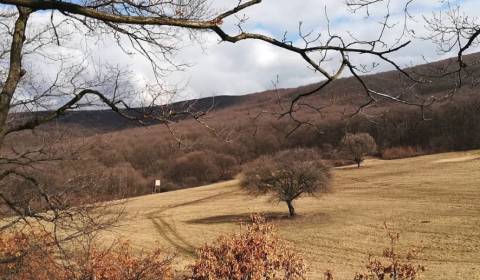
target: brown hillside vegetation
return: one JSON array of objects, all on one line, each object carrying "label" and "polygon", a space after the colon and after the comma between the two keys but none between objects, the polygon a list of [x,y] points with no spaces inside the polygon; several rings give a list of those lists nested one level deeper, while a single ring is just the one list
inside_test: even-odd
[{"label": "brown hillside vegetation", "polygon": [[326,195],[319,199],[307,197],[298,200],[299,217],[293,220],[285,219],[287,213],[283,205],[271,205],[267,196],[255,198],[245,194],[234,180],[209,186],[135,198],[128,201],[125,209],[127,214],[120,227],[105,237],[114,238],[121,237],[129,239],[139,248],[147,248],[158,241],[164,246],[176,248],[179,253],[177,269],[183,270],[193,259],[196,248],[214,240],[220,235],[234,232],[239,229],[239,223],[248,221],[251,212],[264,212],[276,225],[281,236],[294,244],[309,264],[309,279],[322,279],[325,270],[331,269],[338,279],[351,279],[353,274],[363,270],[369,252],[379,255],[388,244],[383,226],[384,222],[401,233],[400,250],[415,247],[421,249],[421,262],[426,267],[425,279],[480,279],[480,212],[478,183],[480,179],[480,151],[442,154],[390,161],[367,160],[364,167],[359,169],[352,166],[337,168],[334,172],[334,193]]},{"label": "brown hillside vegetation", "polygon": [[[279,113],[286,111],[293,97],[302,92],[314,89],[316,84],[292,89],[282,89],[234,97],[223,96],[173,104],[172,109],[191,106],[196,110],[204,111],[212,109],[198,121],[191,119],[182,119],[168,128],[150,121],[143,127],[125,120],[110,111],[76,111],[32,133],[24,132],[6,139],[6,144],[14,146],[18,152],[25,152],[30,147],[52,146],[51,150],[65,158],[67,162],[42,164],[42,179],[49,188],[62,188],[63,181],[74,178],[79,186],[87,182],[95,182],[94,189],[77,194],[87,201],[117,199],[152,193],[154,180],[162,179],[161,192],[208,184],[231,179],[248,163],[262,156],[293,148],[316,148],[323,159],[336,166],[352,163],[352,159],[340,145],[347,134],[367,133],[373,137],[377,145],[377,156],[387,159],[401,158],[432,153],[476,149],[480,148],[480,98],[474,85],[466,82],[451,98],[436,103],[422,111],[418,108],[382,100],[352,117],[364,100],[357,82],[350,77],[335,82],[320,94],[315,94],[301,101],[292,116],[297,120],[306,122],[301,126],[288,116],[280,117]],[[449,79],[432,79],[432,83],[410,87],[405,93],[405,82],[392,71],[368,76],[364,79],[375,88],[416,99],[436,97],[441,100],[452,87]],[[438,67],[449,64],[448,60],[414,67],[407,71],[435,74]],[[471,68],[472,73],[480,72],[477,66],[480,53],[465,57]],[[11,199],[15,200],[25,195],[9,188]]]}]

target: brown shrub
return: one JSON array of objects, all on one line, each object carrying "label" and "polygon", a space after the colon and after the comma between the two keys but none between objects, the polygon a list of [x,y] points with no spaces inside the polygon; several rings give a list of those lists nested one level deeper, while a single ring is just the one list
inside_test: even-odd
[{"label": "brown shrub", "polygon": [[362,273],[357,273],[354,278],[354,280],[382,280],[386,279],[399,280],[415,280],[426,268],[422,265],[415,263],[415,260],[418,254],[418,250],[412,249],[406,252],[404,256],[400,255],[397,251],[396,245],[399,242],[400,234],[389,229],[385,222],[384,227],[387,232],[387,235],[390,240],[390,246],[384,250],[380,258],[376,257],[372,254],[369,254],[368,261],[366,267],[367,271]]},{"label": "brown shrub", "polygon": [[103,194],[121,198],[131,196],[143,194],[149,192],[153,183],[149,181],[138,171],[127,162],[123,162],[114,167],[103,170],[99,180],[95,183],[99,186],[99,191]]},{"label": "brown shrub", "polygon": [[230,155],[234,157],[238,163],[243,163],[248,161],[252,159],[254,156],[251,152],[249,147],[247,147],[244,143],[237,139],[231,141],[227,143],[223,141],[218,144],[217,149],[218,152],[223,154]]},{"label": "brown shrub", "polygon": [[88,259],[83,258],[77,262],[81,264],[79,276],[78,279],[113,280],[165,280],[173,278],[173,272],[171,268],[173,257],[165,255],[162,249],[156,249],[149,253],[135,254],[132,252],[132,248],[128,242],[123,242],[119,241],[115,246],[107,250],[104,250],[93,247],[88,254]]},{"label": "brown shrub", "polygon": [[191,152],[183,156],[176,159],[167,172],[165,176],[172,181],[190,186],[217,181],[221,176],[221,171],[212,160],[211,153],[213,152],[205,151],[194,151],[196,152]]},{"label": "brown shrub", "polygon": [[108,168],[113,167],[119,163],[122,163],[126,161],[124,155],[110,145],[106,143],[99,136],[96,143],[92,144],[93,146],[90,151],[91,156]]},{"label": "brown shrub", "polygon": [[259,216],[252,216],[253,224],[247,226],[245,231],[238,235],[234,235],[231,237],[221,236],[214,245],[206,245],[198,251],[198,260],[190,267],[192,273],[189,279],[194,280],[202,280],[225,279],[233,280],[254,279],[305,279],[306,268],[304,262],[297,254],[275,235],[273,225],[265,223],[265,219]]},{"label": "brown shrub", "polygon": [[116,242],[109,248],[105,250],[94,245],[88,246],[86,251],[78,249],[72,253],[67,253],[63,250],[59,250],[52,235],[48,233],[41,234],[30,232],[13,232],[8,234],[3,234],[0,238],[0,280],[82,280],[86,279],[105,280],[161,280],[172,279],[172,273],[171,264],[174,256],[164,254],[160,249],[139,255],[132,252],[132,248],[128,242]]},{"label": "brown shrub", "polygon": [[56,260],[54,256],[55,252],[50,244],[54,241],[50,234],[35,234],[31,232],[28,233],[18,232],[13,233],[2,233],[0,240],[0,260],[2,260],[0,266],[0,279],[7,280],[42,280],[46,279],[59,280],[67,280],[66,272],[62,268]]},{"label": "brown shrub", "polygon": [[403,146],[399,147],[388,148],[382,151],[381,155],[383,159],[389,160],[405,158],[417,156],[425,154],[425,153],[421,147]]},{"label": "brown shrub", "polygon": [[159,177],[168,167],[168,163],[180,155],[179,150],[175,148],[171,142],[164,139],[158,139],[150,140],[152,139],[145,134],[145,138],[132,139],[130,143],[124,145],[119,148],[122,152],[126,160],[136,169],[141,172],[146,176],[152,176]]},{"label": "brown shrub", "polygon": [[255,158],[262,155],[269,154],[273,153],[279,150],[280,145],[279,141],[279,137],[276,137],[270,128],[264,127],[259,128],[252,133],[248,131],[243,131],[238,140],[245,146],[248,151],[250,158]]},{"label": "brown shrub", "polygon": [[233,156],[220,153],[213,153],[212,156],[212,160],[215,165],[216,165],[220,172],[220,178],[218,178],[223,180],[232,178],[239,171],[238,162]]}]

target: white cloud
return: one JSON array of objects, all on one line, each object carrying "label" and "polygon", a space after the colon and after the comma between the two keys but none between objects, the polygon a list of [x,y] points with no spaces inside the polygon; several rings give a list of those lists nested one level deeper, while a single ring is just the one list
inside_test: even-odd
[{"label": "white cloud", "polygon": [[[190,77],[189,91],[192,96],[206,96],[214,94],[239,94],[253,92],[271,88],[271,82],[278,74],[282,87],[292,87],[318,81],[322,78],[308,69],[306,64],[299,56],[260,42],[241,43],[235,46],[211,43],[214,39],[206,44],[207,51],[203,53],[190,50],[184,53],[186,57],[191,57],[197,64],[184,74]],[[287,0],[264,0],[261,4],[246,11],[246,15],[249,19],[244,28],[249,31],[258,31],[258,27],[266,29],[268,33],[280,36],[287,30],[294,39],[298,28],[298,22],[302,21],[306,30],[312,29],[325,35],[328,26],[325,16],[325,9],[329,15],[331,31],[348,39],[350,33],[360,40],[371,40],[377,37],[382,27],[379,22],[385,14],[385,2],[370,8],[370,17],[366,17],[362,10],[354,14],[346,12],[345,1],[333,0],[322,1],[312,0],[295,1]],[[442,59],[454,54],[437,53],[436,48],[431,42],[406,36],[403,41],[412,40],[411,44],[389,57],[403,66],[409,66],[429,61]],[[424,0],[416,0],[410,8],[412,18],[408,22],[408,28],[414,30],[418,36],[425,33],[425,24],[422,17],[445,7],[442,1]],[[400,37],[404,19],[403,8],[406,0],[390,1],[390,24],[396,24],[396,27],[386,32],[383,38],[390,46]],[[473,0],[461,1],[462,9],[473,15],[480,7],[480,2]],[[378,60],[367,55],[352,55],[352,59],[357,63],[369,65]],[[238,2],[221,0],[216,2],[217,6],[225,9]],[[375,71],[389,70],[393,67],[383,62]],[[331,72],[336,70],[334,62],[324,65]],[[235,31],[231,21],[225,24],[228,30]],[[479,50],[475,47],[471,52]]]},{"label": "white cloud", "polygon": [[[170,83],[188,83],[182,98],[192,98],[224,94],[241,94],[271,89],[271,81],[279,75],[281,87],[293,87],[319,81],[321,76],[308,69],[306,64],[299,55],[275,47],[259,41],[246,41],[235,44],[218,42],[218,38],[213,34],[203,34],[203,46],[192,43],[185,39],[185,46],[176,57],[179,61],[191,63],[193,66],[185,71],[171,74],[164,79]],[[354,14],[349,13],[343,0],[328,0],[324,1],[314,0],[264,0],[261,4],[246,10],[245,14],[249,19],[245,26],[245,30],[278,37],[282,36],[284,31],[288,31],[289,37],[298,43],[297,29],[299,21],[303,21],[306,30],[314,30],[326,35],[327,29],[326,10],[329,16],[331,31],[347,38],[349,33],[362,40],[375,39],[381,28],[378,22],[385,13],[385,4],[375,5],[370,11],[371,17],[367,18],[362,10]],[[139,86],[154,79],[149,63],[139,56],[127,56],[108,36],[97,42],[88,41],[80,34],[76,34],[73,40],[76,44],[87,44],[97,60],[114,64],[127,65],[135,73]],[[389,57],[405,66],[422,63],[424,55],[429,61],[445,57],[437,54],[433,45],[427,41],[410,38],[414,41],[410,45]],[[421,16],[442,8],[441,1],[427,0],[416,0],[411,8],[413,19],[409,21],[409,28],[415,30],[416,34],[422,34],[425,30],[423,20]],[[390,1],[391,23],[396,23],[397,27],[387,31],[384,38],[385,42],[392,44],[399,37],[403,19],[402,7],[406,0]],[[480,3],[475,0],[459,1],[466,12],[474,16],[480,7]],[[238,0],[217,0],[213,2],[213,7],[220,10],[235,6]],[[374,61],[368,55],[355,55],[351,57],[358,63],[370,64]],[[232,21],[225,22],[225,28],[231,32],[236,32]],[[335,70],[335,63],[331,62],[324,66],[331,72]],[[379,70],[392,69],[388,65],[382,64]],[[45,20],[45,15],[39,14],[35,20]]]}]

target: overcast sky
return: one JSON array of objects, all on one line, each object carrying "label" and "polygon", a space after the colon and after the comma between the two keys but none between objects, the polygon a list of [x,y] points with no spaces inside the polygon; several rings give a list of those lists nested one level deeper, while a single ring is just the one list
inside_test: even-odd
[{"label": "overcast sky", "polygon": [[[207,37],[206,48],[204,52],[195,47],[185,49],[182,54],[195,65],[190,70],[181,74],[189,80],[189,92],[194,95],[207,96],[214,94],[240,94],[264,90],[272,87],[271,81],[278,75],[281,87],[293,87],[319,81],[319,75],[311,71],[299,56],[271,46],[261,42],[246,42],[236,45],[225,43],[219,44],[214,35]],[[246,25],[247,30],[275,36],[280,39],[284,32],[288,31],[292,39],[297,39],[298,22],[302,20],[305,30],[314,30],[325,34],[327,28],[326,11],[329,18],[332,32],[346,36],[347,31],[353,33],[358,39],[372,39],[378,35],[381,27],[378,23],[385,14],[386,10],[384,4],[374,6],[368,19],[364,11],[360,11],[355,14],[348,12],[344,0],[264,0],[263,3],[246,11],[246,15],[249,19]],[[451,55],[440,54],[430,42],[412,38],[404,38],[414,40],[411,45],[390,57],[406,66],[422,63],[425,57],[428,60],[437,60]],[[426,32],[422,15],[431,16],[433,12],[447,9],[445,1],[431,0],[417,0],[410,8],[412,18],[409,22],[409,28],[415,30],[415,34],[422,36]],[[387,32],[386,41],[393,43],[399,35],[404,14],[402,10],[405,1],[395,0],[390,2],[391,24],[398,23],[398,27]],[[451,1],[451,5],[460,5],[463,10],[473,16],[480,11],[480,0],[466,0],[464,1]],[[370,64],[372,58],[367,56],[354,58],[357,63]],[[218,0],[219,6],[228,7],[228,2],[233,6],[236,1]],[[378,70],[384,70],[391,69],[382,64]]]},{"label": "overcast sky", "polygon": [[[247,41],[235,44],[220,43],[214,34],[202,34],[202,45],[185,40],[183,48],[176,57],[176,61],[190,63],[192,66],[183,72],[174,73],[165,78],[171,85],[179,82],[186,85],[182,98],[193,98],[225,94],[233,95],[250,93],[273,88],[271,83],[279,75],[279,87],[293,87],[320,81],[321,77],[307,68],[306,64],[299,56],[261,42]],[[326,12],[330,21],[331,32],[348,37],[348,31],[358,39],[365,40],[376,38],[381,27],[379,23],[386,11],[385,3],[373,7],[370,11],[370,17],[366,17],[365,11],[360,11],[355,14],[348,12],[344,0],[264,0],[262,3],[245,11],[245,16],[249,19],[244,26],[246,31],[259,33],[281,38],[286,30],[289,38],[296,43],[301,44],[298,37],[298,24],[301,20],[305,30],[319,32],[326,36],[327,24]],[[389,57],[404,67],[421,63],[426,59],[430,61],[441,59],[454,54],[440,54],[430,42],[405,36],[404,41],[414,39],[413,44]],[[152,78],[150,64],[137,57],[133,58],[126,55],[109,40],[98,42],[95,51],[100,59],[112,61],[120,61],[133,70],[138,78],[147,81]],[[416,36],[422,36],[426,32],[422,15],[429,16],[434,12],[438,12],[446,9],[445,1],[433,0],[416,0],[410,8],[412,18],[409,22],[408,28],[415,31]],[[403,12],[402,7],[406,0],[392,0],[390,4],[391,18],[390,24],[399,24],[385,34],[385,42],[394,43],[402,29]],[[475,12],[480,11],[480,0],[449,1],[454,5],[460,5],[462,10],[475,16]],[[224,10],[237,4],[238,0],[215,0],[212,5],[213,9]],[[371,64],[373,60],[368,56],[352,56],[355,63]],[[223,27],[235,34],[235,27],[228,20]],[[330,70],[334,70],[335,60],[324,66]],[[376,71],[391,69],[385,65],[381,65]]]}]

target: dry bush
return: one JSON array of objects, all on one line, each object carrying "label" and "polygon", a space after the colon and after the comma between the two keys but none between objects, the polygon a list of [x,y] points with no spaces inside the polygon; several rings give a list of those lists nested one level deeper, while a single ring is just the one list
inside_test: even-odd
[{"label": "dry bush", "polygon": [[97,136],[93,138],[93,142],[89,151],[89,157],[94,158],[108,168],[113,167],[118,164],[126,161],[125,157],[123,152],[122,154],[118,149],[114,148],[112,144],[108,143],[105,139],[102,139],[102,137]]},{"label": "dry bush", "polygon": [[171,266],[174,256],[165,254],[160,248],[148,253],[135,254],[128,242],[115,242],[110,248],[102,249],[94,244],[85,245],[86,250],[81,250],[80,246],[67,253],[63,247],[60,251],[55,239],[50,233],[39,234],[32,232],[13,232],[8,234],[4,233],[0,239],[0,279],[5,280],[83,280],[87,279],[104,280],[162,280],[173,279]]},{"label": "dry bush", "polygon": [[190,268],[193,274],[187,279],[194,280],[242,280],[249,279],[253,280],[268,279],[305,279],[306,267],[301,257],[276,236],[273,225],[266,223],[264,218],[254,215],[252,218],[253,223],[247,226],[245,230],[238,235],[228,236],[221,236],[214,245],[206,245],[199,250],[196,262]]},{"label": "dry bush", "polygon": [[44,280],[48,279],[57,280],[67,280],[67,274],[57,261],[55,257],[55,251],[52,245],[54,240],[51,234],[35,234],[31,232],[25,233],[17,232],[11,233],[2,233],[0,240],[0,260],[3,260],[0,264],[0,279],[7,280]]},{"label": "dry bush", "polygon": [[390,241],[390,246],[384,250],[380,258],[375,257],[373,254],[369,254],[368,261],[366,267],[367,271],[363,273],[357,273],[354,278],[354,280],[382,280],[386,279],[399,280],[416,280],[422,272],[425,271],[425,267],[414,262],[418,255],[418,250],[412,249],[406,252],[404,256],[400,255],[397,248],[396,248],[401,234],[391,231],[385,223],[384,226]]},{"label": "dry bush", "polygon": [[81,265],[79,271],[79,279],[112,280],[165,280],[173,278],[173,272],[171,267],[173,260],[173,256],[167,255],[160,249],[156,249],[149,253],[135,254],[131,246],[128,242],[119,242],[107,250],[94,247],[87,253],[88,258],[82,257],[76,262]]},{"label": "dry bush", "polygon": [[347,134],[342,141],[342,146],[349,154],[359,167],[365,156],[371,154],[376,150],[376,146],[375,139],[367,133],[359,133],[355,134]]},{"label": "dry bush", "polygon": [[330,191],[330,180],[331,176],[329,168],[320,159],[318,152],[312,149],[294,149],[280,152],[272,156],[263,156],[246,166],[243,173],[242,186],[250,192],[254,194],[272,194],[272,199],[286,203],[289,209],[290,216],[296,215],[293,205],[293,201],[303,195],[314,195]]},{"label": "dry bush", "polygon": [[189,132],[182,141],[184,146],[191,151],[198,150],[209,150],[217,152],[221,152],[221,142],[224,142],[220,138],[216,137],[204,132]]},{"label": "dry bush", "polygon": [[212,160],[215,165],[219,168],[220,172],[220,178],[218,178],[224,180],[227,179],[231,179],[239,170],[239,168],[237,160],[233,156],[220,153],[212,153]]},{"label": "dry bush", "polygon": [[126,159],[133,167],[146,176],[160,176],[165,172],[168,167],[168,162],[170,162],[180,155],[178,149],[174,147],[172,143],[168,139],[156,138],[153,139],[146,134],[143,138],[133,136],[118,148],[124,155]]},{"label": "dry bush", "polygon": [[213,182],[217,180],[221,177],[221,170],[214,163],[208,151],[195,151],[178,158],[172,163],[165,175],[166,178],[178,183],[189,186],[195,186],[195,185]]},{"label": "dry bush", "polygon": [[252,128],[245,128],[240,135],[238,141],[242,143],[242,145],[246,147],[250,159],[256,158],[260,156],[274,153],[280,149],[280,145],[279,140],[281,137],[276,136],[274,132],[271,128],[267,126],[261,127],[255,127],[254,131],[251,132]]},{"label": "dry bush", "polygon": [[239,168],[241,163],[244,163],[250,161],[254,155],[250,152],[250,148],[245,145],[246,144],[242,142],[238,139],[235,139],[230,142],[226,143],[225,141],[218,143],[217,150],[220,153],[227,155],[234,156],[235,160],[240,164],[234,168]]},{"label": "dry bush", "polygon": [[115,197],[122,198],[147,193],[152,190],[150,185],[154,183],[149,181],[140,173],[140,172],[129,164],[124,162],[112,168],[102,170],[100,178],[102,178],[96,182],[100,187],[100,192],[111,197]]},{"label": "dry bush", "polygon": [[381,153],[382,158],[388,160],[405,158],[417,156],[425,154],[425,153],[421,147],[403,146],[399,147],[388,148],[382,151],[382,155]]}]

